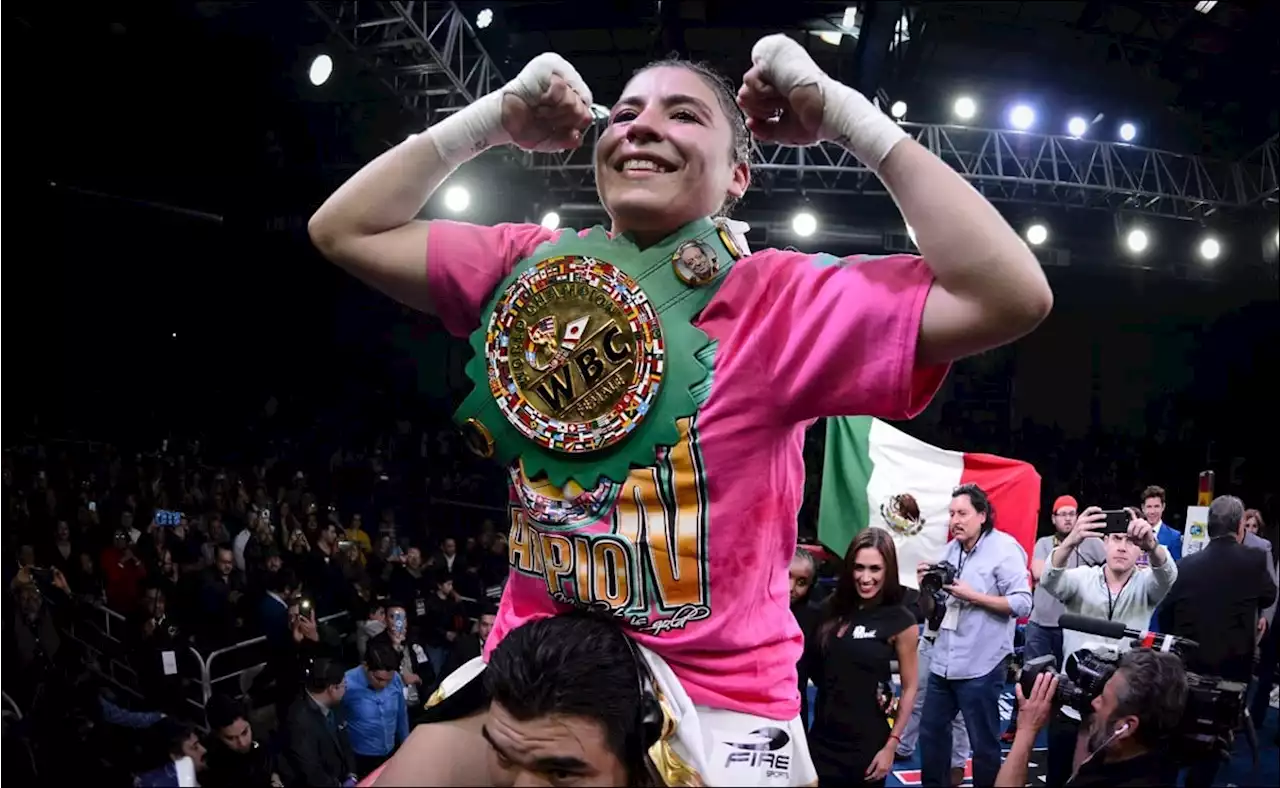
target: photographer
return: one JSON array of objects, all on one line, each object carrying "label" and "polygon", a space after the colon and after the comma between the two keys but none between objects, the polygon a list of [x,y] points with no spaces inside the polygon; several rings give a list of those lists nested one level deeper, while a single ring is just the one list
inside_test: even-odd
[{"label": "photographer", "polygon": [[[1090,724],[1079,740],[1082,759],[1067,785],[1072,786],[1150,786],[1174,784],[1173,774],[1162,754],[1183,715],[1188,691],[1185,671],[1177,656],[1143,649],[1125,653],[1099,695],[1092,700]],[[1038,675],[1029,697],[1017,686],[1019,717],[1015,741],[994,783],[998,786],[1012,788],[1026,785],[1028,763],[1037,735],[1051,717],[1059,679],[1046,672]]]},{"label": "photographer", "polygon": [[[1130,629],[1145,629],[1154,611],[1173,585],[1178,575],[1178,569],[1167,548],[1159,544],[1152,526],[1135,511],[1129,512],[1128,532],[1101,534],[1106,525],[1106,514],[1094,505],[1081,514],[1074,529],[1050,555],[1041,579],[1041,588],[1063,604],[1065,612],[1122,623]],[[1080,721],[1059,712],[1050,728],[1047,782],[1049,786],[1062,786],[1068,778]],[[1066,569],[1068,561],[1083,542],[1101,538],[1106,552],[1106,564]],[[1125,643],[1069,630],[1063,632],[1064,657],[1086,647],[1109,645],[1124,648]],[[1150,571],[1138,571],[1139,555],[1149,556]]]},{"label": "photographer", "polygon": [[[995,514],[983,489],[968,483],[955,489],[950,506],[950,530],[954,539],[947,545],[942,566],[918,565],[917,576],[921,583],[921,607],[929,622],[924,638],[934,638],[925,705],[921,720],[922,781],[925,786],[950,785],[951,724],[958,711],[963,714],[973,751],[973,780],[976,785],[992,785],[1000,765],[1000,720],[998,700],[1005,681],[1007,658],[1012,654],[1015,619],[1029,614],[1032,602],[1025,552],[1011,536],[995,530]],[[936,609],[934,596],[924,591],[938,581],[939,571],[947,581],[941,588],[950,596],[943,609]],[[927,575],[933,575],[930,583],[923,582]]]},{"label": "photographer", "polygon": [[[1250,681],[1260,613],[1275,600],[1277,589],[1268,572],[1268,553],[1244,546],[1245,529],[1244,504],[1235,496],[1221,496],[1212,501],[1208,511],[1207,530],[1210,541],[1206,547],[1183,560],[1179,577],[1159,613],[1160,628],[1167,633],[1196,641],[1200,646],[1187,657],[1187,668],[1194,672],[1248,685]],[[1207,758],[1189,768],[1185,779],[1188,786],[1211,785],[1221,762],[1215,758]]]}]

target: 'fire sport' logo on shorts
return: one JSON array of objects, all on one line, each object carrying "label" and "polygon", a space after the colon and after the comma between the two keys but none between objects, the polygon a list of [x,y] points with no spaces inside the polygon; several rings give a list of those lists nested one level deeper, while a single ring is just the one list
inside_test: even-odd
[{"label": "'fire sport' logo on shorts", "polygon": [[763,727],[750,732],[746,741],[736,742],[729,741],[723,742],[735,751],[726,756],[725,768],[746,766],[752,768],[766,768],[766,777],[777,777],[789,775],[791,755],[780,751],[788,747],[791,741],[789,734],[783,729],[775,727]]}]

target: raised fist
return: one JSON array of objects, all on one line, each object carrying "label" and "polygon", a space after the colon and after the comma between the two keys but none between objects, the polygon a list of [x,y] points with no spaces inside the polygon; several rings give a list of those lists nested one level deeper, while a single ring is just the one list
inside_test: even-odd
[{"label": "raised fist", "polygon": [[831,132],[824,128],[825,97],[824,90],[831,81],[800,44],[782,33],[761,38],[752,49],[752,68],[746,72],[736,99],[746,115],[748,128],[758,139],[796,146],[808,146],[831,137]]},{"label": "raised fist", "polygon": [[575,148],[581,144],[584,130],[592,123],[590,108],[592,96],[578,72],[563,58],[553,53],[544,53],[531,60],[516,77],[501,90],[501,122],[503,129],[517,147],[528,151],[551,152]]}]

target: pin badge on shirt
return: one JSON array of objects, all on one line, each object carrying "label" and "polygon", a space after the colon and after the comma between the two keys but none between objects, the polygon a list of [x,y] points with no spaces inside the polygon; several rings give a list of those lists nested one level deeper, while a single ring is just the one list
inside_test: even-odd
[{"label": "pin badge on shirt", "polygon": [[703,286],[713,281],[720,272],[720,264],[717,254],[707,243],[694,239],[681,244],[672,255],[673,269],[678,278],[686,284],[693,287]]}]

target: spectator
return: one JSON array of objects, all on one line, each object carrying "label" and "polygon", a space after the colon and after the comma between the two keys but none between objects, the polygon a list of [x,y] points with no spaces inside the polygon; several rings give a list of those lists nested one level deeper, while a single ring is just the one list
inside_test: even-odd
[{"label": "spectator", "polygon": [[459,634],[454,643],[444,664],[443,669],[439,671],[438,680],[441,680],[468,662],[480,656],[494,626],[497,612],[496,606],[486,602],[482,607],[473,633],[468,632]]},{"label": "spectator", "polygon": [[314,601],[321,615],[328,615],[345,608],[347,600],[347,584],[342,568],[344,560],[338,545],[338,535],[336,527],[332,523],[328,523],[318,531],[318,536],[307,561],[306,582],[314,597]]},{"label": "spectator", "polygon": [[372,553],[372,544],[369,535],[363,528],[363,519],[361,513],[356,513],[351,516],[349,524],[344,532],[346,540],[354,542],[360,549],[361,563],[365,565],[367,557]]},{"label": "spectator", "polygon": [[337,662],[322,657],[312,663],[306,677],[303,693],[293,701],[283,719],[282,728],[283,747],[279,773],[286,785],[327,786],[351,786],[355,785],[356,767],[350,743],[342,702],[346,689],[344,672]]},{"label": "spectator", "polygon": [[429,694],[444,674],[440,672],[440,666],[431,663],[428,649],[420,639],[420,633],[409,628],[406,608],[397,603],[393,603],[387,607],[386,616],[388,624],[385,632],[369,642],[385,642],[391,645],[398,657],[398,668],[405,685],[405,695],[412,717],[421,709]]},{"label": "spectator", "polygon": [[67,577],[71,576],[78,563],[77,551],[71,537],[71,530],[65,519],[59,519],[56,524],[54,537],[45,552],[44,566],[58,568]]},{"label": "spectator", "polygon": [[194,729],[189,725],[172,721],[164,721],[168,756],[166,763],[148,772],[138,775],[134,784],[140,788],[167,788],[171,786],[198,786],[197,776],[204,768],[205,749]]},{"label": "spectator", "polygon": [[202,633],[211,643],[222,645],[237,642],[239,633],[244,628],[240,605],[244,596],[245,586],[244,574],[235,568],[233,551],[230,545],[222,544],[216,548],[214,564],[203,571],[201,580],[200,601],[200,610],[202,617]]},{"label": "spectator", "polygon": [[427,601],[434,590],[425,571],[421,550],[416,547],[410,547],[405,555],[403,564],[395,565],[392,571],[390,586],[391,597],[405,604],[408,608],[411,626],[422,626],[422,619],[427,615]]},{"label": "spectator", "polygon": [[400,661],[399,656],[387,641],[375,641],[369,645],[363,664],[346,672],[346,691],[341,700],[347,721],[349,737],[358,775],[365,776],[375,770],[408,737],[409,729],[404,681],[398,672]]},{"label": "spectator", "polygon": [[276,771],[273,760],[266,750],[254,737],[252,726],[249,721],[249,711],[245,704],[222,695],[211,697],[206,709],[206,716],[210,729],[210,743],[207,756],[207,772],[202,782],[203,788],[264,788],[283,785]]},{"label": "spectator", "polygon": [[6,689],[21,708],[31,708],[31,702],[38,694],[45,681],[60,681],[62,673],[70,658],[63,650],[63,643],[56,624],[55,613],[59,619],[69,613],[70,593],[65,580],[59,571],[53,570],[52,588],[46,591],[50,599],[59,604],[51,610],[27,567],[23,567],[11,583],[18,603],[11,620],[6,628],[6,654],[17,654],[17,674],[9,673]]},{"label": "spectator", "polygon": [[105,593],[108,606],[113,610],[124,615],[131,613],[137,605],[140,598],[141,584],[146,575],[146,570],[134,551],[134,546],[129,540],[128,533],[123,530],[117,530],[113,536],[113,544],[103,551],[100,562],[106,583]]},{"label": "spectator", "polygon": [[442,573],[454,581],[466,569],[466,560],[458,554],[456,539],[447,537],[442,540],[440,549],[433,557],[429,565],[433,567],[437,573]]},{"label": "spectator", "polygon": [[356,643],[358,656],[363,662],[369,641],[387,630],[387,612],[385,606],[379,600],[372,600],[364,603],[365,614],[356,622]]},{"label": "spectator", "polygon": [[442,573],[435,578],[435,592],[426,602],[426,613],[422,622],[422,629],[433,665],[445,665],[459,633],[458,621],[462,618],[462,608],[453,586],[453,580],[446,574]]}]

